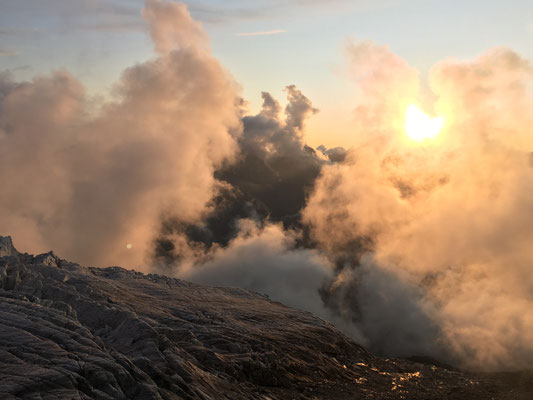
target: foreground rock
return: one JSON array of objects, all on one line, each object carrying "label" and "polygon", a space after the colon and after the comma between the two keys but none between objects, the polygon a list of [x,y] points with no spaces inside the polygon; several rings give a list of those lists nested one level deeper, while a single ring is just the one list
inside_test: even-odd
[{"label": "foreground rock", "polygon": [[103,269],[83,267],[60,259],[52,253],[35,256],[19,253],[13,248],[10,238],[0,238],[0,399],[356,399],[533,399],[533,385],[530,374],[473,375],[406,360],[381,359],[373,356],[325,322],[308,313],[292,309],[270,300],[265,296],[240,289],[206,287],[157,275],[146,275],[116,267]]}]

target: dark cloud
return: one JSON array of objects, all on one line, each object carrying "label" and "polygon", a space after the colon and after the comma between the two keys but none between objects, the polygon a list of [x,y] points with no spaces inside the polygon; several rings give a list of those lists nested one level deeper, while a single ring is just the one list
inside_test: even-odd
[{"label": "dark cloud", "polygon": [[[286,87],[288,102],[282,120],[280,104],[268,93],[262,92],[263,106],[258,115],[242,117],[243,133],[238,139],[239,152],[236,160],[226,164],[214,172],[215,178],[221,183],[218,193],[209,205],[210,209],[201,224],[186,224],[172,216],[164,218],[160,235],[156,241],[155,256],[158,265],[176,267],[190,254],[198,255],[198,251],[190,252],[190,248],[208,250],[213,246],[225,246],[239,233],[238,221],[245,218],[254,220],[260,226],[270,222],[281,222],[286,229],[301,228],[300,213],[303,208],[323,165],[330,162],[325,156],[320,157],[315,150],[304,144],[303,139],[304,121],[317,111],[308,99],[293,85]],[[343,153],[340,148],[330,154]],[[189,248],[182,243],[190,243]]]}]

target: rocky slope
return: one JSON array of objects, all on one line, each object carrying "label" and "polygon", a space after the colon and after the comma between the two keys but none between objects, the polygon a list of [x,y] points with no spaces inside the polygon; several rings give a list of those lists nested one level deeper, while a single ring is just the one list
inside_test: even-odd
[{"label": "rocky slope", "polygon": [[533,385],[530,374],[475,375],[406,360],[377,358],[337,331],[330,324],[311,315],[269,300],[266,296],[241,289],[206,287],[158,275],[146,275],[116,267],[101,269],[84,267],[60,259],[51,253],[34,256],[17,252],[8,237],[0,238],[0,399],[7,399],[298,399],[532,399]]}]

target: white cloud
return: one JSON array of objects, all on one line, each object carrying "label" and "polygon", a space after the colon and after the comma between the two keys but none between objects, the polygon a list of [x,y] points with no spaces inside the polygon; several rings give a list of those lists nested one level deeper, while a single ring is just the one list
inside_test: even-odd
[{"label": "white cloud", "polygon": [[261,36],[274,35],[284,33],[288,32],[287,31],[283,29],[275,29],[277,30],[262,31],[252,32],[238,33],[235,35],[240,36]]}]

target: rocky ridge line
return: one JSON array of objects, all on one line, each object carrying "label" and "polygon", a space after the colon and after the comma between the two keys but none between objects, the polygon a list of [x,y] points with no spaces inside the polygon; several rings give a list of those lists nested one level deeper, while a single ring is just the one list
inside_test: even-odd
[{"label": "rocky ridge line", "polygon": [[17,252],[9,237],[0,237],[0,399],[238,399],[248,400],[325,399],[530,399],[533,391],[529,375],[501,379],[494,376],[469,374],[406,360],[377,358],[337,331],[333,326],[309,313],[289,308],[260,294],[240,289],[203,286],[159,275],[145,274],[116,267],[102,269],[86,267],[60,259],[52,252],[34,256]]}]

